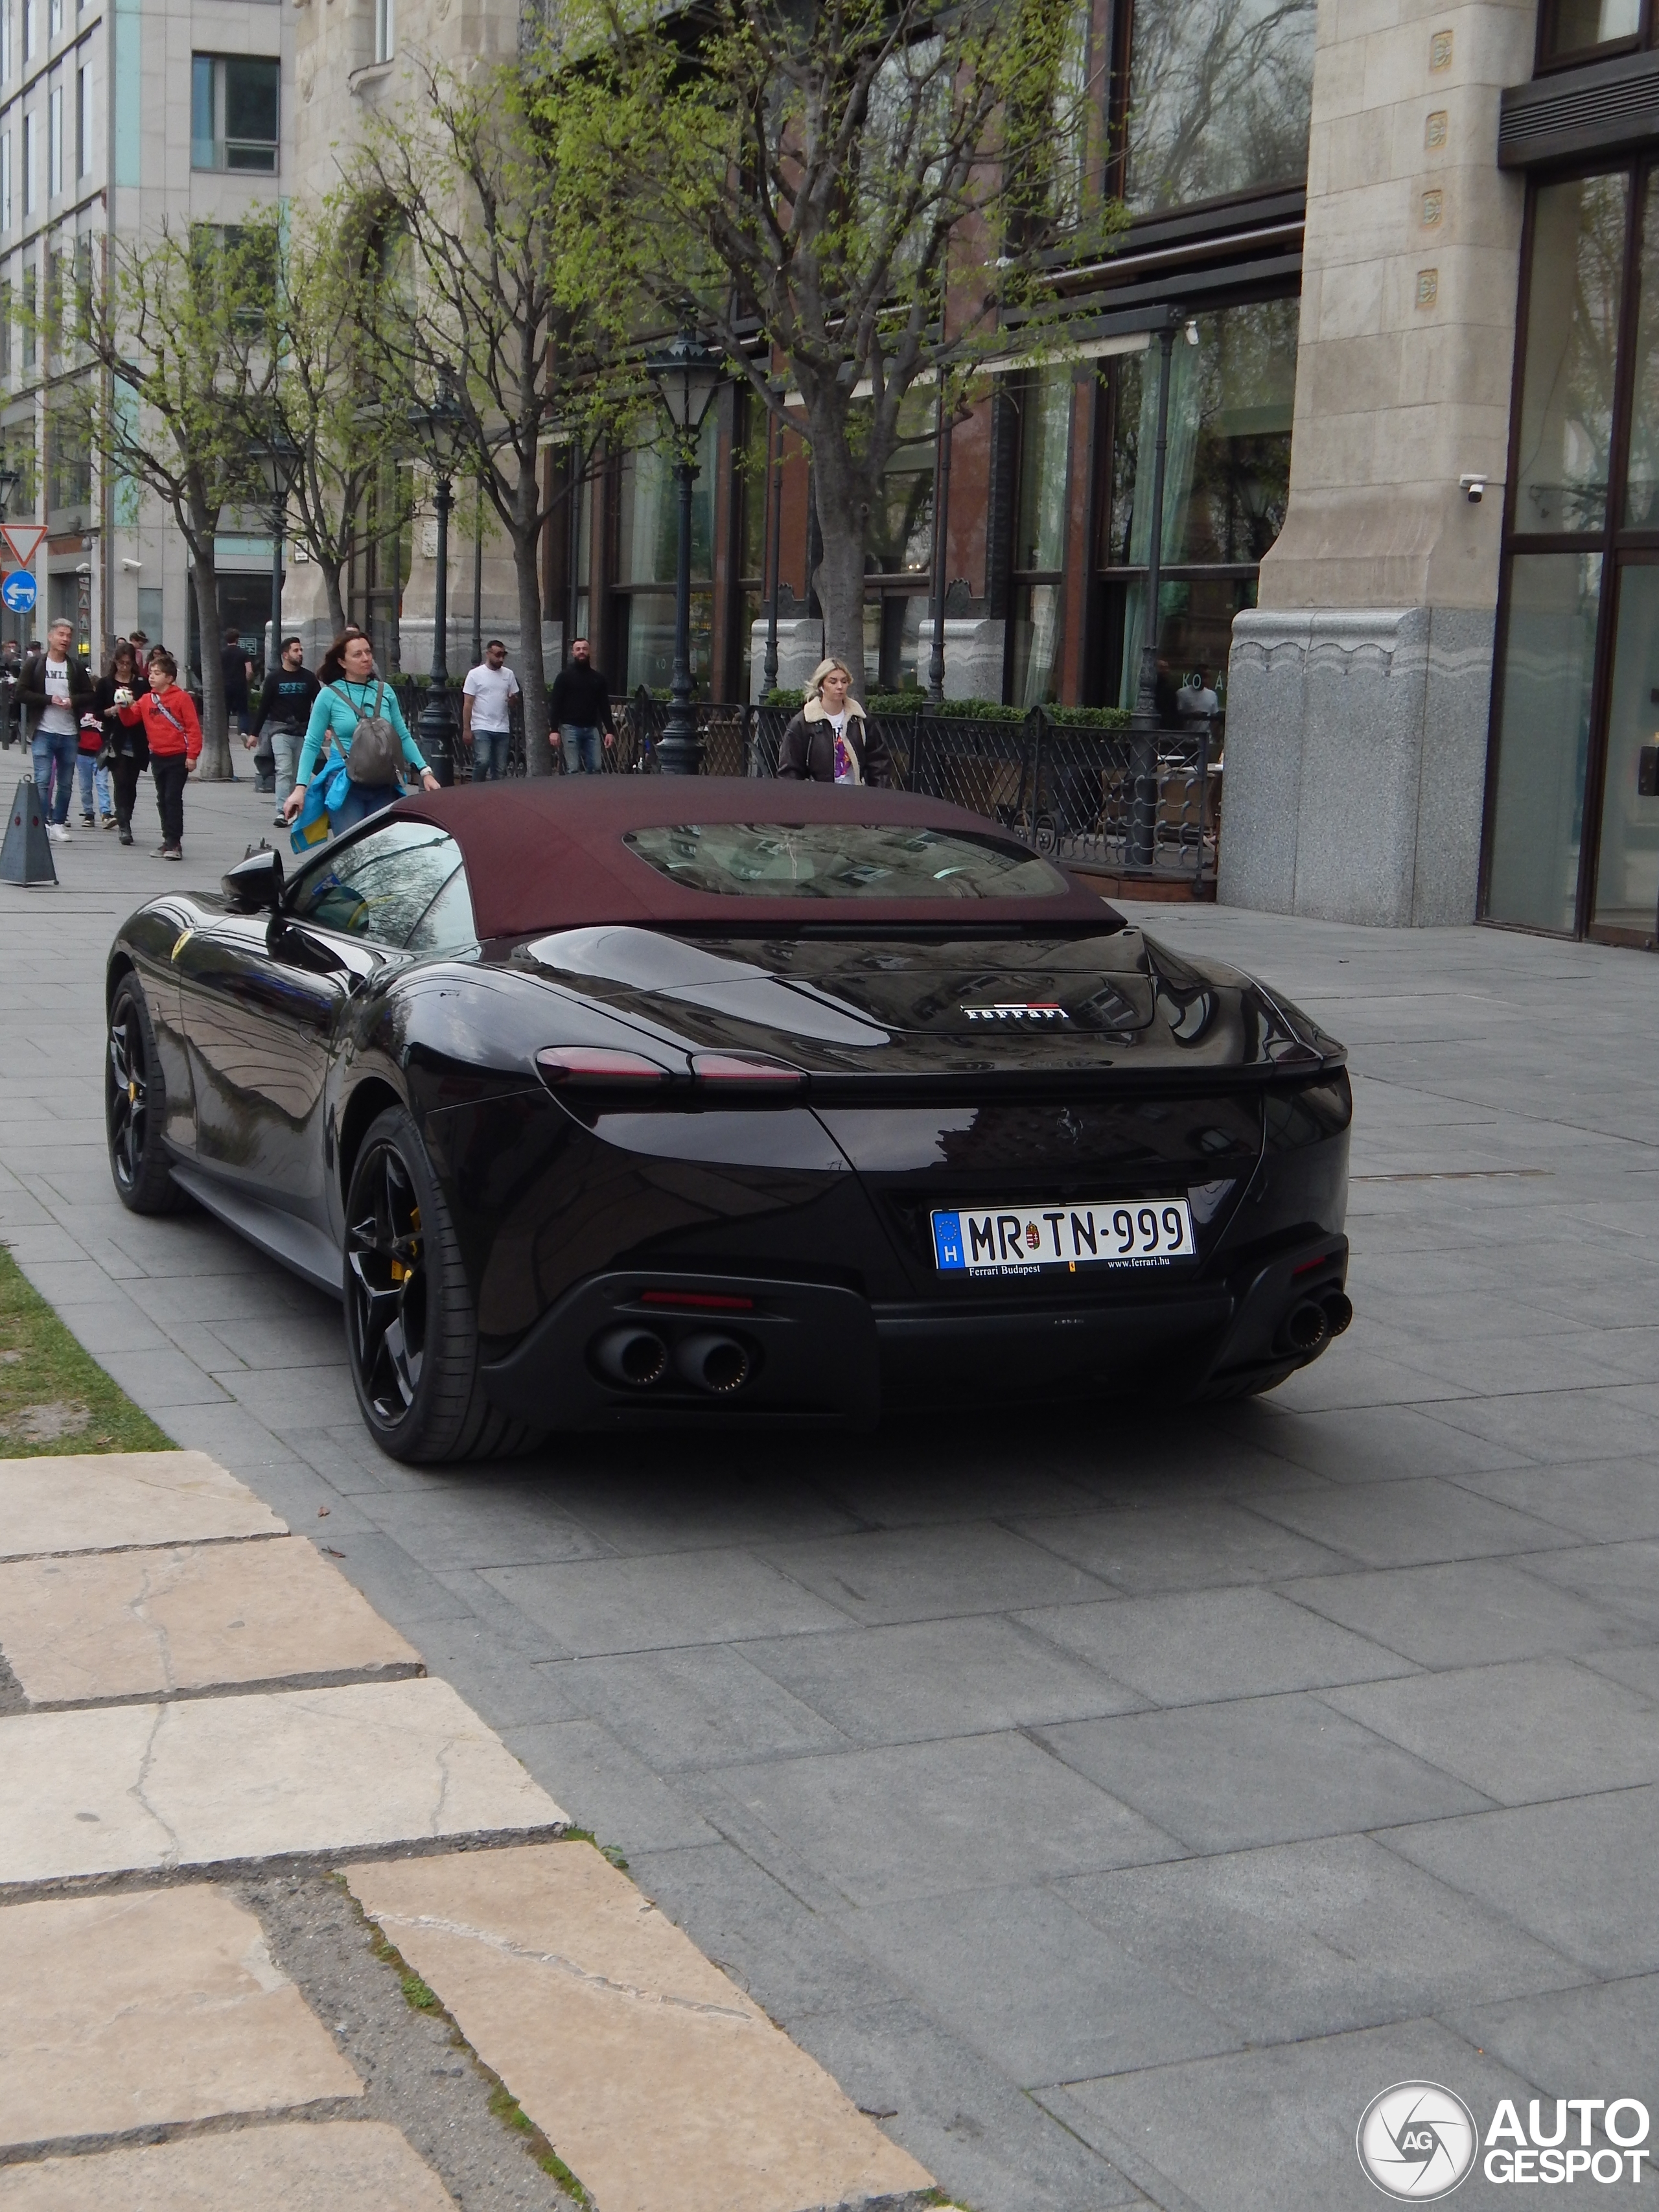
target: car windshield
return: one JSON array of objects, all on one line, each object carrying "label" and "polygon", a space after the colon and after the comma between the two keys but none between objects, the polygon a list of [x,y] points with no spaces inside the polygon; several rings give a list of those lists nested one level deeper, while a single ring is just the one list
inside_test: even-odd
[{"label": "car windshield", "polygon": [[1065,895],[1067,881],[1054,866],[1019,844],[960,830],[850,822],[808,823],[724,823],[642,828],[626,833],[627,847],[660,873],[699,892],[730,896],[884,900],[1039,898]]}]

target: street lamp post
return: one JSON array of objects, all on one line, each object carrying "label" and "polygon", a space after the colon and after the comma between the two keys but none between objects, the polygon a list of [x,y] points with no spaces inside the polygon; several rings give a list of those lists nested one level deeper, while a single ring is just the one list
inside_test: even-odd
[{"label": "street lamp post", "polygon": [[1129,724],[1131,787],[1128,857],[1131,866],[1151,867],[1155,858],[1158,805],[1158,758],[1160,724],[1156,702],[1158,605],[1161,591],[1162,531],[1167,446],[1169,390],[1175,325],[1174,313],[1161,331],[1154,458],[1151,496],[1143,634],[1136,702]]},{"label": "street lamp post", "polygon": [[689,330],[682,330],[660,353],[650,356],[644,364],[671,422],[678,497],[678,526],[674,658],[668,714],[658,751],[662,773],[694,775],[702,770],[702,742],[693,705],[690,660],[690,622],[692,489],[698,470],[696,454],[701,426],[724,374],[724,356]]},{"label": "street lamp post", "polygon": [[928,664],[927,698],[931,705],[943,705],[945,698],[945,605],[947,591],[948,532],[952,425],[947,410],[945,378],[942,370],[939,375],[936,435],[933,515],[933,572],[932,582],[932,635]]},{"label": "street lamp post", "polygon": [[[776,688],[780,665],[778,639],[783,461],[783,425],[768,410],[768,496],[769,510],[769,527],[766,533],[768,557],[767,629],[763,672],[763,701]],[[775,437],[777,450],[775,462],[772,457]]]},{"label": "street lamp post", "polygon": [[472,615],[471,665],[476,666],[482,663],[483,657],[482,605],[483,602],[483,557],[482,554],[483,480],[480,475],[476,486],[475,509]]},{"label": "street lamp post", "polygon": [[433,647],[427,698],[417,724],[420,747],[440,785],[449,787],[454,781],[454,720],[447,665],[447,550],[455,457],[465,417],[448,376],[444,374],[432,402],[414,412],[414,425],[423,443],[434,471],[434,505],[436,529]]},{"label": "street lamp post", "polygon": [[270,641],[265,671],[268,678],[280,662],[286,521],[289,493],[301,458],[299,451],[281,432],[273,432],[264,454],[271,473],[272,568],[270,586]]}]

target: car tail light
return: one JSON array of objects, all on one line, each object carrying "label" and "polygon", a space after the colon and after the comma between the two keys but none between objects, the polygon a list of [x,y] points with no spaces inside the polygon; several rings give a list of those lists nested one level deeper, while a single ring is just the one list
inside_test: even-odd
[{"label": "car tail light", "polygon": [[699,1084],[711,1088],[758,1095],[804,1086],[806,1079],[803,1072],[787,1064],[757,1056],[710,1053],[694,1054],[690,1061],[694,1078]]},{"label": "car tail light", "polygon": [[626,1050],[580,1046],[544,1049],[537,1054],[537,1064],[544,1081],[558,1091],[573,1087],[644,1088],[667,1084],[671,1079],[670,1070],[644,1055]]}]

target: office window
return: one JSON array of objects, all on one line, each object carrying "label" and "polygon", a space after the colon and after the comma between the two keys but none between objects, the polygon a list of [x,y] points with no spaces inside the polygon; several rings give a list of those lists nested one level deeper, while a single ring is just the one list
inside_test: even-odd
[{"label": "office window", "polygon": [[25,216],[36,213],[38,202],[36,153],[37,117],[33,113],[24,116],[22,125],[23,200]]},{"label": "office window", "polygon": [[94,240],[90,233],[76,237],[73,257],[73,275],[74,294],[72,307],[74,326],[78,341],[83,341],[91,316],[94,268]]},{"label": "office window", "polygon": [[1547,0],[1543,13],[1541,54],[1546,62],[1589,52],[1592,49],[1614,43],[1634,43],[1641,28],[1641,0]]},{"label": "office window", "polygon": [[92,105],[92,72],[89,66],[82,66],[76,72],[76,176],[82,179],[89,174],[92,164],[93,130]]},{"label": "office window", "polygon": [[14,57],[13,38],[14,33],[14,0],[0,0],[0,85],[9,84],[12,81]]},{"label": "office window", "polygon": [[12,227],[14,218],[13,198],[13,135],[9,129],[0,134],[0,231],[9,232]]},{"label": "office window", "polygon": [[1315,38],[1316,0],[1134,0],[1126,198],[1134,213],[1148,213],[1267,185],[1301,184],[1306,176]]},{"label": "office window", "polygon": [[13,321],[14,316],[13,288],[9,280],[0,281],[0,380],[9,381],[12,374],[13,363]]},{"label": "office window", "polygon": [[24,270],[21,289],[22,356],[24,369],[28,370],[36,367],[38,360],[38,344],[36,319],[38,298],[38,280],[36,269],[30,265]]},{"label": "office window", "polygon": [[395,0],[375,0],[374,15],[375,38],[374,58],[377,62],[384,62],[392,58],[395,52]]},{"label": "office window", "polygon": [[275,173],[278,167],[280,63],[273,59],[197,55],[192,58],[191,163],[193,169]]},{"label": "office window", "polygon": [[35,57],[38,41],[38,0],[22,0],[24,59],[27,62]]},{"label": "office window", "polygon": [[64,100],[62,86],[56,86],[51,89],[48,100],[48,193],[51,198],[60,196],[64,189]]},{"label": "office window", "polygon": [[48,0],[49,9],[49,35],[53,40],[62,33],[64,20],[64,0]]}]

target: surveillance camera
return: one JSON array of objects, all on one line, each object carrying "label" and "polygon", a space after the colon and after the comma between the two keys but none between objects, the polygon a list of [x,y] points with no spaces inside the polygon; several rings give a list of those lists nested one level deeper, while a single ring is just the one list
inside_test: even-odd
[{"label": "surveillance camera", "polygon": [[1475,504],[1481,502],[1486,487],[1486,480],[1484,475],[1477,473],[1465,473],[1460,477],[1459,483],[1469,503]]},{"label": "surveillance camera", "polygon": [[121,564],[124,570],[136,573],[141,571],[143,564],[142,560],[124,556]]}]

